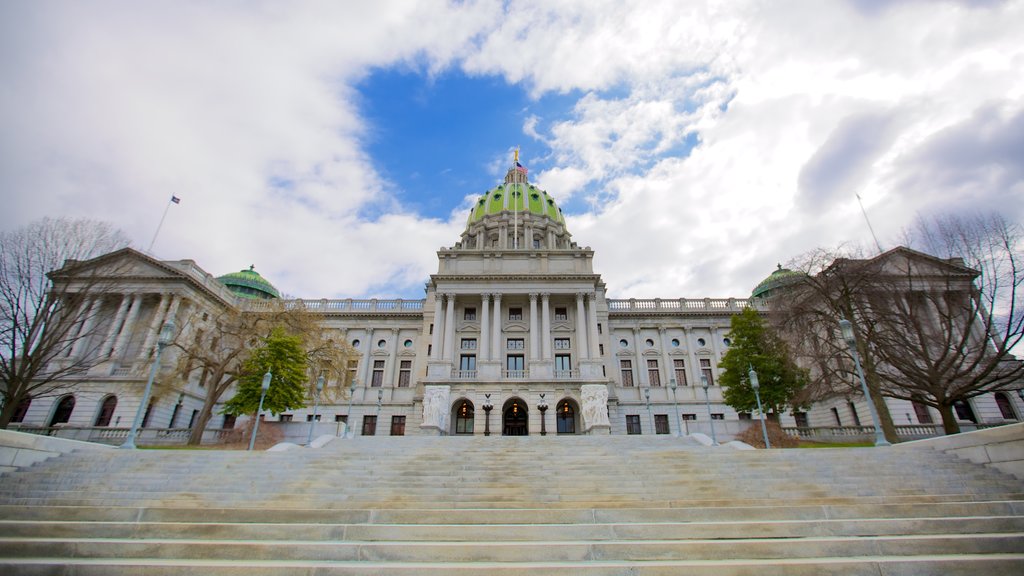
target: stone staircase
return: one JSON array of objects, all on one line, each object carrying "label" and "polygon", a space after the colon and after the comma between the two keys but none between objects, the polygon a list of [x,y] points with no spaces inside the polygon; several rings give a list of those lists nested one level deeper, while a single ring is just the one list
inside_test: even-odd
[{"label": "stone staircase", "polygon": [[886,448],[748,451],[701,447],[673,437],[370,437],[336,441],[323,448],[271,453],[166,450],[108,451],[64,455],[0,477],[0,574],[118,574],[289,575],[580,574],[584,575],[725,574],[1024,574],[1024,483],[1014,477],[929,449]]}]

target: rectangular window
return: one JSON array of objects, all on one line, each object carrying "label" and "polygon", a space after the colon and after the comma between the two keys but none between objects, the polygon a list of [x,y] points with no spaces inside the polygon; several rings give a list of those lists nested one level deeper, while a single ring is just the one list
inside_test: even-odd
[{"label": "rectangular window", "polygon": [[192,429],[198,416],[200,410],[194,409],[190,418],[188,426],[189,429]]},{"label": "rectangular window", "polygon": [[[312,414],[307,414],[306,417],[306,421],[309,422],[313,421],[314,417]],[[320,422],[323,415],[319,414],[318,413],[315,417],[315,421]]]},{"label": "rectangular window", "polygon": [[224,416],[222,423],[222,429],[233,429],[235,425],[236,421],[236,416],[228,414]]},{"label": "rectangular window", "polygon": [[599,355],[602,356],[604,355],[604,349],[603,344],[599,344]]},{"label": "rectangular window", "polygon": [[506,359],[507,363],[507,370],[512,371],[521,371],[525,370],[525,360],[523,355],[508,355]]},{"label": "rectangular window", "polygon": [[372,380],[371,387],[381,387],[382,385],[385,361],[381,360],[375,360],[373,365]]},{"label": "rectangular window", "polygon": [[363,417],[362,432],[362,436],[374,436],[376,431],[377,417],[374,415],[366,415]]},{"label": "rectangular window", "polygon": [[919,423],[924,424],[933,424],[933,419],[927,406],[922,403],[918,400],[912,400],[912,405]]},{"label": "rectangular window", "polygon": [[711,419],[714,420],[724,420],[724,414],[720,413],[712,413],[711,415]]},{"label": "rectangular window", "polygon": [[857,412],[856,407],[852,402],[848,402],[848,406],[850,410],[855,426],[862,426]]},{"label": "rectangular window", "polygon": [[279,418],[280,423],[281,422],[292,422],[293,420],[293,415],[291,414],[281,414]]},{"label": "rectangular window", "polygon": [[714,380],[713,373],[711,367],[710,359],[700,359],[700,363],[702,376],[706,378],[709,386],[714,386]]},{"label": "rectangular window", "polygon": [[806,412],[794,412],[793,414],[795,421],[797,427],[805,428],[809,427],[809,423],[808,416]]},{"label": "rectangular window", "polygon": [[554,320],[559,321],[567,321],[567,308],[563,307],[556,307],[554,314]]},{"label": "rectangular window", "polygon": [[627,415],[626,420],[627,434],[633,435],[637,435],[642,433],[641,424],[639,415]]},{"label": "rectangular window", "polygon": [[620,360],[620,366],[622,382],[622,386],[626,387],[630,387],[634,386],[631,360]]},{"label": "rectangular window", "polygon": [[348,382],[352,383],[356,382],[358,365],[359,361],[357,359],[353,359],[348,361],[347,369],[348,373]]},{"label": "rectangular window", "polygon": [[698,418],[696,418],[696,414],[681,414],[682,420],[690,421],[694,421]]},{"label": "rectangular window", "polygon": [[649,384],[652,387],[661,387],[660,378],[660,372],[658,368],[658,361],[655,359],[648,359],[647,361]]},{"label": "rectangular window", "polygon": [[842,422],[837,408],[833,407],[829,410],[831,410],[833,416],[836,423],[836,426],[842,426]]},{"label": "rectangular window", "polygon": [[739,412],[737,415],[739,420],[744,420],[748,421],[752,420],[752,414],[748,412]]},{"label": "rectangular window", "polygon": [[428,334],[431,335],[433,335],[434,329],[434,325],[432,322],[429,326]]},{"label": "rectangular window", "polygon": [[430,356],[432,355],[432,344],[428,344],[428,346],[427,355]]},{"label": "rectangular window", "polygon": [[525,347],[525,340],[522,338],[508,338],[507,341],[507,349],[512,350],[523,350]]},{"label": "rectangular window", "polygon": [[655,424],[655,434],[670,434],[668,415],[666,414],[654,414]]},{"label": "rectangular window", "polygon": [[179,412],[180,412],[181,404],[179,403],[174,406],[168,427],[169,428],[174,428]]},{"label": "rectangular window", "polygon": [[472,308],[464,308],[464,320],[469,321],[476,321],[476,307]]},{"label": "rectangular window", "polygon": [[348,419],[347,415],[346,415],[339,414],[335,415],[335,422],[343,422],[347,424],[347,419]]},{"label": "rectangular window", "polygon": [[554,348],[557,350],[570,350],[570,338],[554,338]]},{"label": "rectangular window", "polygon": [[461,349],[466,350],[477,350],[477,340],[469,338],[462,338],[461,341]]},{"label": "rectangular window", "polygon": [[522,307],[518,307],[512,308],[511,306],[508,310],[508,321],[522,321]]},{"label": "rectangular window", "polygon": [[556,372],[567,372],[572,370],[571,355],[565,354],[560,355],[555,355],[555,368]]},{"label": "rectangular window", "polygon": [[460,358],[460,370],[469,371],[476,370],[476,355],[462,355]]},{"label": "rectangular window", "polygon": [[603,333],[602,330],[602,324],[598,323],[597,326],[597,332],[599,335]]},{"label": "rectangular window", "polygon": [[154,401],[150,401],[145,411],[140,428],[144,428],[148,427],[153,408],[154,408]]},{"label": "rectangular window", "polygon": [[390,434],[393,436],[405,436],[405,423],[406,417],[403,415],[393,415],[391,421],[391,427]]},{"label": "rectangular window", "polygon": [[674,359],[674,367],[675,377],[677,381],[677,385],[682,386],[688,386],[687,379],[685,369],[685,365],[684,360],[680,359]]},{"label": "rectangular window", "polygon": [[400,370],[399,374],[398,387],[409,387],[411,375],[411,367],[412,361],[408,360],[404,360],[400,362]]}]

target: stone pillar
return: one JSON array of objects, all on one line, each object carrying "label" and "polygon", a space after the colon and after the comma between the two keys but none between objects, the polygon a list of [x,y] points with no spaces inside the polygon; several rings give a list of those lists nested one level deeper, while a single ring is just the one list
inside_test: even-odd
[{"label": "stone pillar", "polygon": [[692,342],[692,333],[689,327],[683,327],[689,362],[688,372],[689,382],[691,386],[700,387],[701,385],[700,377],[701,373],[699,363],[695,353],[694,342]]},{"label": "stone pillar", "polygon": [[373,359],[371,354],[374,348],[373,338],[374,330],[371,326],[367,331],[366,336],[365,351],[363,355],[364,363],[362,372],[363,374],[363,383],[364,387],[370,387],[372,374],[372,365]]},{"label": "stone pillar", "polygon": [[542,342],[543,360],[552,360],[552,350],[550,308],[550,293],[541,293],[542,301],[542,332],[541,334]]},{"label": "stone pillar", "polygon": [[588,327],[589,329],[588,336],[590,355],[592,359],[600,358],[598,327],[597,304],[597,297],[596,292],[588,293],[588,300],[587,304],[588,310]]},{"label": "stone pillar", "polygon": [[530,337],[529,341],[530,351],[529,357],[531,361],[538,360],[539,346],[538,308],[537,305],[538,293],[531,293],[529,296],[530,307],[529,311],[530,317]]},{"label": "stone pillar", "polygon": [[128,308],[130,301],[128,295],[121,295],[121,302],[117,311],[107,331],[103,344],[100,349],[100,354],[102,358],[108,356],[112,353],[115,340]]},{"label": "stone pillar", "polygon": [[[398,343],[400,332],[399,328],[395,327],[391,329],[391,342],[389,347],[388,366],[385,373],[389,373],[393,376],[390,379],[390,387],[397,387],[398,360],[397,355]],[[386,386],[386,383],[382,383],[382,386]]]},{"label": "stone pillar", "polygon": [[445,316],[445,327],[443,349],[443,360],[452,360],[454,357],[454,344],[456,319],[455,314],[455,295],[450,293],[445,295],[447,299],[447,304]]},{"label": "stone pillar", "polygon": [[124,353],[135,327],[134,325],[138,317],[138,314],[142,304],[143,294],[135,294],[133,298],[122,328],[112,351],[112,356],[116,358]]},{"label": "stone pillar", "polygon": [[439,293],[435,293],[434,319],[433,324],[433,331],[431,341],[431,349],[430,360],[436,360],[441,359],[443,353],[441,336],[444,325],[443,295]]},{"label": "stone pillar", "polygon": [[647,368],[645,360],[640,351],[642,342],[641,341],[640,329],[637,327],[633,327],[634,353],[634,360],[637,367],[637,380],[638,386],[645,387],[649,387],[650,385],[647,375]]},{"label": "stone pillar", "polygon": [[479,349],[479,362],[486,362],[490,360],[491,356],[491,352],[490,341],[491,337],[490,328],[490,299],[491,295],[487,293],[482,294],[481,317],[480,315],[481,323]]},{"label": "stone pillar", "polygon": [[[674,367],[671,359],[669,355],[669,345],[667,339],[667,332],[664,326],[658,326],[660,344],[662,351],[662,362],[663,366],[662,373],[662,386],[670,386],[670,380],[674,378]],[[677,385],[682,385],[678,381]]]},{"label": "stone pillar", "polygon": [[493,354],[492,359],[500,362],[502,357],[501,353],[502,347],[501,339],[502,327],[502,320],[501,293],[497,293],[493,295],[494,300],[493,321],[491,328],[492,330],[492,346]]},{"label": "stone pillar", "polygon": [[171,304],[167,294],[160,294],[160,298],[157,304],[154,308],[153,315],[147,329],[146,336],[142,348],[139,352],[139,358],[148,358],[152,350],[162,325],[163,318],[167,311],[167,307]]},{"label": "stone pillar", "polygon": [[102,301],[102,297],[93,297],[89,303],[80,322],[78,331],[68,353],[68,357],[77,357],[81,354],[81,350],[86,340],[90,339],[90,334],[96,321]]},{"label": "stone pillar", "polygon": [[577,349],[580,361],[588,358],[588,349],[586,333],[586,322],[585,305],[584,301],[585,297],[585,293],[576,293],[576,327]]}]

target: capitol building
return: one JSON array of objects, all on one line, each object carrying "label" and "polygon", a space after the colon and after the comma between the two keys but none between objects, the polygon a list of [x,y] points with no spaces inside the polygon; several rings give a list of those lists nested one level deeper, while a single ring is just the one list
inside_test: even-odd
[{"label": "capitol building", "polygon": [[[729,347],[730,317],[748,307],[764,310],[763,298],[733,297],[609,299],[604,282],[593,266],[594,250],[575,242],[553,197],[529,182],[525,171],[515,163],[501,183],[478,198],[456,243],[437,252],[438,268],[426,283],[424,300],[303,299],[304,308],[319,318],[323,329],[351,344],[357,355],[349,364],[352,385],[342,396],[320,404],[316,416],[317,435],[348,430],[354,435],[401,435],[670,434],[711,433],[712,424],[722,442],[747,428],[752,415],[739,413],[722,403],[718,364]],[[122,249],[84,264],[117,268],[116,283],[83,303],[92,312],[78,329],[92,340],[69,351],[69,359],[84,349],[97,349],[104,359],[60,394],[24,402],[14,421],[29,426],[100,428],[127,428],[138,409],[160,326],[168,320],[187,330],[199,330],[208,316],[225,308],[257,310],[267,301],[279,298],[278,290],[252,268],[216,278],[190,260],[162,261],[132,249]],[[187,429],[193,427],[206,395],[200,375],[174,376],[177,357],[173,346],[162,356],[158,390],[145,410],[144,428]],[[809,412],[782,415],[783,425],[853,425],[859,405],[868,426],[863,400],[846,398]],[[937,415],[892,401],[892,413],[918,424]],[[303,423],[313,418],[311,407],[265,417],[266,422]],[[218,413],[219,403],[207,429],[234,428],[235,417]],[[756,297],[781,277],[779,270],[754,290]],[[995,404],[977,409],[982,415],[994,412]]]}]

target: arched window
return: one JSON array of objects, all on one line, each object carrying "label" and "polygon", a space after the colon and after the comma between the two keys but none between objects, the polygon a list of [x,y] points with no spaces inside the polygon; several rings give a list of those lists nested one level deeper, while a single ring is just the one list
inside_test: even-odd
[{"label": "arched window", "polygon": [[473,434],[474,424],[474,408],[472,403],[467,400],[463,400],[456,408],[455,423],[455,434],[465,435],[469,435]]},{"label": "arched window", "polygon": [[1004,392],[998,392],[994,394],[996,403],[1000,411],[1002,418],[1006,420],[1019,420],[1013,410],[1011,402]]},{"label": "arched window", "polygon": [[919,423],[924,424],[933,424],[933,419],[927,406],[922,403],[919,395],[912,395],[912,405]]},{"label": "arched window", "polygon": [[117,405],[117,398],[113,395],[108,395],[101,404],[100,410],[95,421],[94,426],[101,427],[109,426],[115,409]]},{"label": "arched window", "polygon": [[27,396],[21,400],[15,410],[10,422],[15,423],[22,423],[28,411],[32,401],[31,396]]},{"label": "arched window", "polygon": [[556,407],[556,412],[557,434],[576,434],[575,419],[576,410],[573,405],[567,400],[562,400]]},{"label": "arched window", "polygon": [[71,394],[60,399],[48,425],[51,427],[60,424],[67,423],[69,420],[75,405],[75,398]]}]

